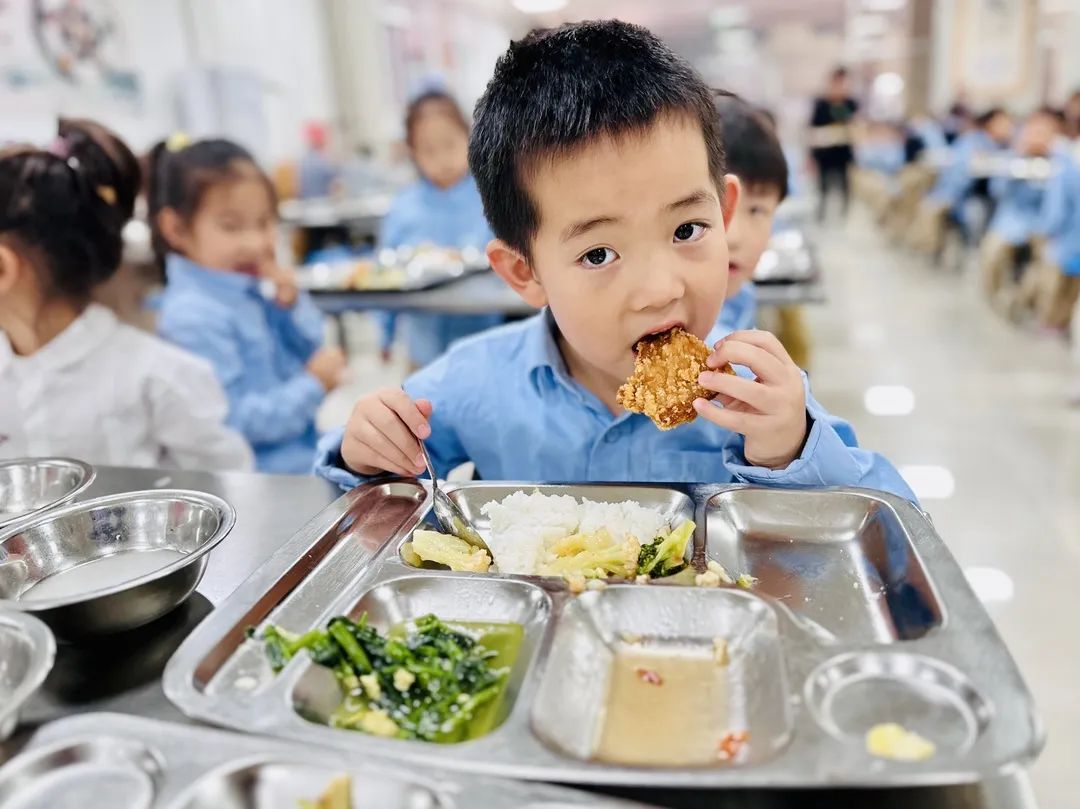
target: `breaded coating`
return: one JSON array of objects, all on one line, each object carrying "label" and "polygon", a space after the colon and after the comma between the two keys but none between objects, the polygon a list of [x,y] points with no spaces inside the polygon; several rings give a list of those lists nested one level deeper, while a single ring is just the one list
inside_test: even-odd
[{"label": "breaded coating", "polygon": [[[667,332],[643,339],[636,345],[636,359],[634,372],[618,392],[617,402],[629,411],[646,415],[662,430],[668,430],[694,420],[697,414],[692,403],[698,398],[712,400],[717,394],[701,387],[697,381],[700,374],[707,370],[706,361],[711,352],[702,340],[678,327]],[[721,372],[735,374],[730,365],[726,365]]]}]

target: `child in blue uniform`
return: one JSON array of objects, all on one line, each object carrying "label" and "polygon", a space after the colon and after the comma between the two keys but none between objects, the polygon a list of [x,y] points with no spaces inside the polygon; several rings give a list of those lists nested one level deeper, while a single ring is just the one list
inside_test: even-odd
[{"label": "child in blue uniform", "polygon": [[[981,263],[985,290],[992,303],[1003,311],[1008,311],[1013,305],[1017,291],[1018,259],[1025,252],[1030,254],[1031,242],[1038,228],[1047,178],[1000,176],[990,180],[990,193],[997,204],[981,249]],[[1030,116],[1020,131],[1014,150],[1016,155],[1023,158],[1049,158],[1053,143],[1061,135],[1062,123],[1060,113],[1051,109],[1040,109]]]},{"label": "child in blue uniform", "polygon": [[[1074,307],[1080,295],[1080,163],[1070,142],[1062,138],[1055,142],[1051,152],[1051,174],[1047,183],[1039,225],[1039,231],[1046,241],[1037,308],[1037,316],[1042,327],[1063,332],[1070,324]],[[1075,340],[1077,323],[1073,323]]]},{"label": "child in blue uniform", "polygon": [[772,125],[764,115],[742,100],[734,97],[724,97],[717,100],[717,106],[728,171],[740,180],[741,191],[735,212],[726,234],[729,252],[727,296],[718,322],[717,340],[731,332],[756,328],[757,301],[752,280],[753,273],[766,249],[772,232],[776,210],[787,195],[789,174],[786,158]]},{"label": "child in blue uniform", "polygon": [[496,239],[487,248],[492,267],[527,303],[544,310],[535,317],[466,340],[406,382],[405,389],[388,388],[360,399],[344,431],[323,439],[318,471],[346,487],[382,472],[417,475],[422,468],[418,438],[425,439],[438,475],[470,459],[483,479],[746,482],[775,486],[862,485],[914,496],[886,459],[845,443],[832,417],[808,394],[805,378],[773,335],[758,331],[737,331],[718,343],[707,364],[713,370],[728,362],[744,368],[741,376],[705,371],[698,382],[718,394],[718,403],[696,400],[697,421],[664,433],[642,415],[624,412],[616,393],[635,367],[634,347],[643,337],[678,325],[704,338],[716,323],[729,281],[726,233],[742,192],[738,180],[727,174],[713,95],[695,71],[643,28],[606,20],[535,32],[509,47],[478,105],[469,158]]},{"label": "child in blue uniform", "polygon": [[226,140],[207,140],[188,145],[159,146],[153,154],[149,193],[155,247],[168,275],[159,317],[159,333],[169,340],[210,361],[229,399],[228,423],[246,437],[254,450],[259,471],[298,474],[310,471],[310,457],[318,438],[315,425],[316,411],[328,391],[340,384],[346,361],[340,349],[323,347],[323,318],[307,295],[298,292],[293,275],[275,262],[276,202],[271,183],[244,149]]},{"label": "child in blue uniform", "polygon": [[[399,192],[383,222],[379,246],[389,248],[431,246],[461,249],[469,247],[483,251],[491,237],[475,183],[468,169],[468,123],[454,100],[442,91],[429,91],[416,98],[409,106],[406,116],[406,139],[421,179]],[[498,315],[406,314],[399,319],[405,326],[409,357],[414,367],[425,366],[441,356],[453,341],[499,324],[504,320]]]}]

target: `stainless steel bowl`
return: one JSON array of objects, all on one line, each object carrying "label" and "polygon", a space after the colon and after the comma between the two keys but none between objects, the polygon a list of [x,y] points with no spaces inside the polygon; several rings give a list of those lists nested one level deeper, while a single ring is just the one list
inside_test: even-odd
[{"label": "stainless steel bowl", "polygon": [[56,645],[53,635],[45,624],[32,616],[19,612],[0,611],[0,740],[6,739],[16,727],[20,708],[42,683],[52,668],[56,652]]},{"label": "stainless steel bowl", "polygon": [[204,493],[178,490],[151,490],[98,498],[57,508],[0,532],[0,605],[36,614],[61,638],[70,639],[131,629],[155,620],[185,601],[195,589],[204,573],[208,552],[232,530],[236,513],[223,499]]},{"label": "stainless steel bowl", "polygon": [[0,531],[21,519],[28,518],[73,499],[85,491],[93,483],[96,473],[92,466],[81,461],[65,458],[24,458],[0,462]]}]

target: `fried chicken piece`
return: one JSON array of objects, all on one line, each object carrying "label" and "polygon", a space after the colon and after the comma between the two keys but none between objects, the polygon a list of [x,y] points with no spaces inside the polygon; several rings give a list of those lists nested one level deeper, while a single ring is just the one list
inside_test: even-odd
[{"label": "fried chicken piece", "polygon": [[[711,352],[702,340],[677,327],[664,333],[643,338],[636,346],[635,371],[618,392],[617,402],[629,411],[646,415],[662,430],[669,430],[694,420],[697,415],[692,403],[698,398],[712,400],[717,394],[700,386],[697,381],[700,373],[707,370],[706,361]],[[727,364],[721,372],[732,374],[736,372]]]}]

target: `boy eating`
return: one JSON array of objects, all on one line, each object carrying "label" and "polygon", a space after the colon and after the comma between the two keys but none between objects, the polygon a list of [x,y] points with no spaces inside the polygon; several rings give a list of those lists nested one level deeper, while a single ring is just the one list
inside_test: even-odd
[{"label": "boy eating", "polygon": [[[471,460],[482,478],[492,480],[742,482],[776,486],[843,485],[884,489],[915,499],[899,474],[884,458],[844,443],[851,428],[827,414],[808,394],[804,377],[774,336],[761,331],[737,331],[717,344],[697,381],[716,400],[695,399],[696,421],[664,432],[640,414],[623,412],[617,392],[634,370],[637,343],[677,327],[703,338],[717,321],[729,279],[726,233],[742,191],[738,178],[725,174],[724,151],[711,91],[691,68],[644,28],[609,20],[535,32],[508,48],[477,107],[469,160],[495,237],[486,250],[492,267],[524,300],[543,311],[534,318],[467,339],[397,389],[384,389],[359,400],[344,430],[325,437],[317,463],[318,472],[347,488],[376,473],[419,474],[424,467],[417,438],[425,440],[438,475]],[[722,373],[728,363],[748,370],[749,376]]]}]

